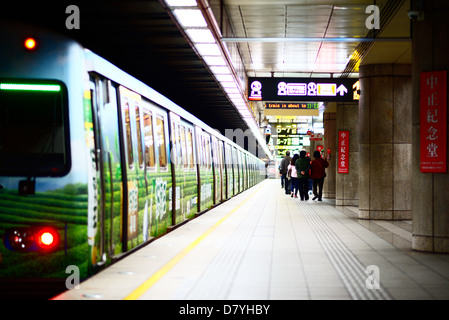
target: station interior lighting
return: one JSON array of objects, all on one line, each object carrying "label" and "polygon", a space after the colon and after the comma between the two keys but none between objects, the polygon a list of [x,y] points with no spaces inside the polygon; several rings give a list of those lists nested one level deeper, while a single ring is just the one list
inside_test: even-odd
[{"label": "station interior lighting", "polygon": [[30,51],[32,51],[36,49],[38,44],[36,39],[31,37],[25,39],[24,44],[25,48]]},{"label": "station interior lighting", "polygon": [[226,47],[221,41],[220,36],[220,32],[216,26],[216,22],[207,22],[214,18],[212,14],[208,12],[204,4],[204,0],[165,0],[166,4],[181,27],[194,46],[196,50],[208,67],[234,106],[248,126],[269,158],[272,158],[265,139],[260,130],[245,95],[245,87],[240,78],[237,76],[231,63],[230,55]]}]

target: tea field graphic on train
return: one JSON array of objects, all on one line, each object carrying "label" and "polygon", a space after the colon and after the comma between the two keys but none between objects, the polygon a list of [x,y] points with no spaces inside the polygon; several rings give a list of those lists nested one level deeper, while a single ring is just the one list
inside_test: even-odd
[{"label": "tea field graphic on train", "polygon": [[0,238],[0,279],[23,278],[67,278],[66,267],[72,265],[78,266],[83,279],[114,262],[125,254],[145,244],[218,204],[253,186],[265,178],[265,163],[231,141],[165,97],[97,55],[69,39],[43,30],[32,29],[38,46],[32,50],[24,49],[23,40],[29,38],[29,27],[8,24],[8,28],[0,28],[1,58],[0,74]]}]

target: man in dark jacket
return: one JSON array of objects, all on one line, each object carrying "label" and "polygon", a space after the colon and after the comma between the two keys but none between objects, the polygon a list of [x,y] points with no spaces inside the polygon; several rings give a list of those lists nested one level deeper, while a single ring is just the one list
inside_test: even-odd
[{"label": "man in dark jacket", "polygon": [[286,194],[290,194],[289,181],[287,177],[287,172],[288,166],[291,161],[290,152],[288,151],[286,151],[286,155],[283,160],[282,160],[280,165],[281,177],[282,181],[284,181],[283,185],[284,185]]},{"label": "man in dark jacket", "polygon": [[309,172],[311,159],[305,155],[308,153],[304,150],[300,152],[300,156],[298,160],[296,161],[295,166],[297,171],[299,190],[301,200],[309,200],[308,192],[309,176]]},{"label": "man in dark jacket", "polygon": [[[323,159],[319,151],[314,151],[314,159],[311,164],[311,176],[310,176],[313,180],[313,190],[314,196],[312,200],[318,199],[318,201],[322,201],[322,195],[324,179],[326,175],[325,170],[329,165],[326,159]],[[316,190],[318,186],[318,191]]]}]

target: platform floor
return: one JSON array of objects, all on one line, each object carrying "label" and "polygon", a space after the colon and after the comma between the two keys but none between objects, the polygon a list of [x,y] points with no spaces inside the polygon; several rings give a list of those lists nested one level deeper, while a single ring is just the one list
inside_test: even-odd
[{"label": "platform floor", "polygon": [[[333,200],[325,199],[321,202],[309,200],[305,201],[285,195],[279,180],[270,179],[246,191],[155,241],[80,284],[79,288],[66,291],[54,299],[80,299],[225,300],[358,299],[449,299],[449,255],[414,252],[411,248],[411,221],[388,222],[384,221],[365,221],[357,219],[357,207],[336,207]],[[379,281],[372,279],[377,273]]]}]

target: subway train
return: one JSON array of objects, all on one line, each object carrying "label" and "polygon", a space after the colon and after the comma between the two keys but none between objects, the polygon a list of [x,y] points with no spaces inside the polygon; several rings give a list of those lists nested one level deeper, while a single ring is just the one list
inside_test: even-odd
[{"label": "subway train", "polygon": [[0,279],[66,279],[75,267],[81,280],[87,278],[129,253],[148,243],[216,205],[257,184],[266,176],[264,162],[213,129],[159,93],[71,39],[43,30],[9,23],[0,30],[0,194]]}]

